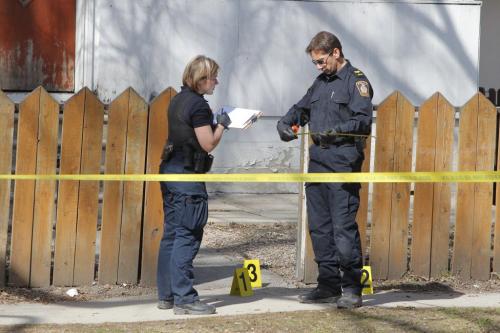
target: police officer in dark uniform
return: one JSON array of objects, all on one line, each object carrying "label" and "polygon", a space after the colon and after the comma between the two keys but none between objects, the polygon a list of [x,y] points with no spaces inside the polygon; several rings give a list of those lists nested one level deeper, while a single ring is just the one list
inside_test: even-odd
[{"label": "police officer in dark uniform", "polygon": [[[158,260],[157,281],[159,302],[158,309],[174,309],[174,314],[213,314],[216,310],[214,306],[199,301],[198,293],[194,288],[193,261],[200,247],[204,230],[208,217],[207,192],[204,182],[161,182],[164,210],[164,230],[160,245]],[[183,76],[183,85],[180,92],[171,101],[168,112],[169,138],[164,148],[160,170],[161,174],[206,173],[210,169],[213,158],[209,153],[216,147],[231,121],[227,114],[218,115],[214,126],[214,116],[203,95],[212,94],[217,83],[218,65],[215,61],[205,56],[199,55],[187,64]]]},{"label": "police officer in dark uniform", "polygon": [[[363,150],[365,141],[371,130],[373,90],[366,76],[359,70],[353,67],[344,57],[339,39],[331,33],[323,31],[317,34],[311,41],[306,50],[315,66],[322,72],[316,79],[303,98],[288,111],[278,122],[277,129],[282,141],[288,141],[298,138],[291,126],[298,125],[303,126],[308,122],[313,142],[309,149],[310,157],[308,171],[312,173],[351,172],[360,172],[364,156]],[[317,288],[306,294],[299,297],[301,303],[337,303],[338,308],[352,308],[361,306],[361,282],[362,257],[359,230],[355,219],[359,204],[360,183],[307,183],[306,188],[308,223],[310,235],[319,272]]]}]

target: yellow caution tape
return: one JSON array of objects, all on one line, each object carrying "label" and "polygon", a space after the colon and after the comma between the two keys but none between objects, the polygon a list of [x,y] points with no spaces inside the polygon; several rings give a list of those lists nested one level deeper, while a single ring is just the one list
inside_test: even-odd
[{"label": "yellow caution tape", "polygon": [[172,181],[195,182],[246,182],[250,183],[257,182],[289,183],[314,182],[371,183],[433,183],[437,182],[448,183],[469,183],[500,182],[500,171],[463,171],[461,172],[384,172],[362,173],[259,173],[237,174],[68,174],[52,175],[30,174],[20,175],[0,174],[0,180],[61,180],[84,181]]}]

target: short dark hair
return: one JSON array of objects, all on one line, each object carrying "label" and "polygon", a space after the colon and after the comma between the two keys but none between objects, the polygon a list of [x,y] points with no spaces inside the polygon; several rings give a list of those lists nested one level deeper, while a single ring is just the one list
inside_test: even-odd
[{"label": "short dark hair", "polygon": [[333,34],[329,32],[325,31],[321,31],[314,36],[307,47],[305,51],[309,54],[313,51],[317,51],[318,50],[322,51],[326,53],[330,53],[336,48],[338,48],[342,57],[344,57],[340,40]]}]

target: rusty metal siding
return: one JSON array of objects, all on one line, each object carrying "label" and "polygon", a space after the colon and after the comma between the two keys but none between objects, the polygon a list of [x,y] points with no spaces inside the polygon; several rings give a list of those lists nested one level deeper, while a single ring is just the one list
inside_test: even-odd
[{"label": "rusty metal siding", "polygon": [[74,90],[75,52],[76,0],[0,0],[0,86],[1,90],[20,91],[30,90],[40,85],[50,91],[66,92]]}]

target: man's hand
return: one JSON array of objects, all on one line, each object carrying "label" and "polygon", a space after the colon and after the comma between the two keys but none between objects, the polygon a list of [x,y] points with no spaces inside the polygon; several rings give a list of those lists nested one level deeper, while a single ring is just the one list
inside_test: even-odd
[{"label": "man's hand", "polygon": [[294,132],[291,126],[279,121],[277,124],[277,130],[282,141],[283,141],[287,142],[298,138],[297,134]]},{"label": "man's hand", "polygon": [[331,129],[320,133],[322,137],[326,138],[330,138],[331,139],[338,135],[337,134],[339,132],[334,129]]},{"label": "man's hand", "polygon": [[314,143],[322,147],[326,147],[334,141],[335,137],[338,133],[335,129],[329,129],[331,130],[324,131],[317,133],[311,134],[311,137]]},{"label": "man's hand", "polygon": [[225,129],[229,129],[228,128],[231,123],[231,120],[229,116],[226,112],[221,112],[223,113],[217,114],[216,118],[217,124],[218,124],[222,125]]}]

